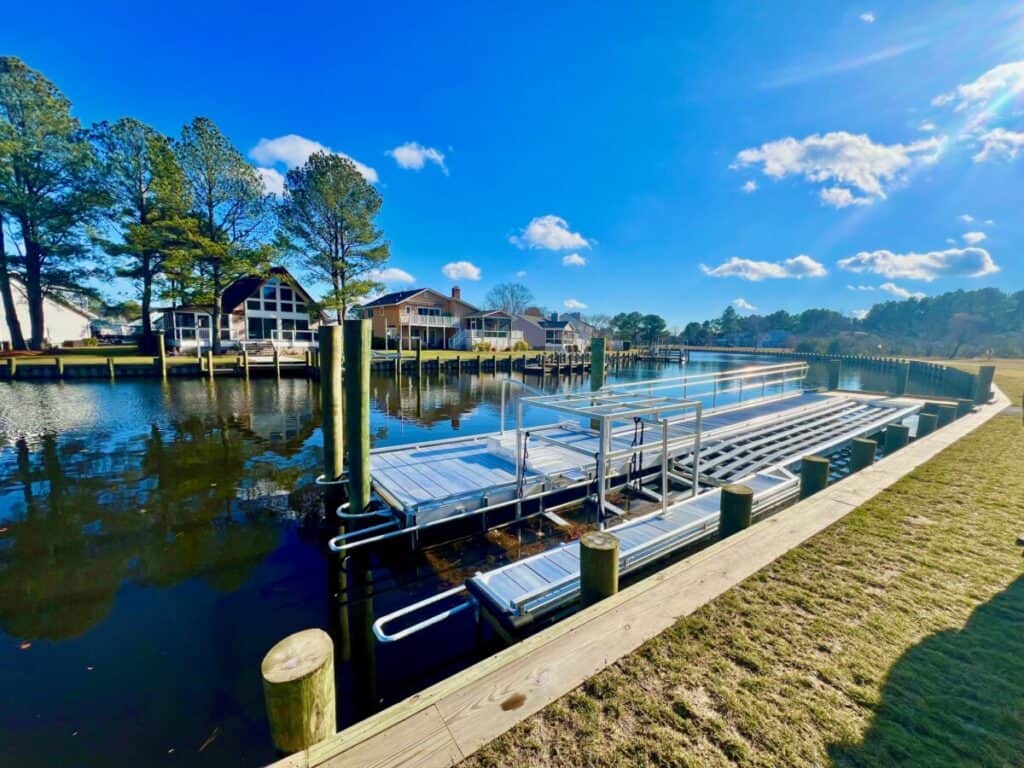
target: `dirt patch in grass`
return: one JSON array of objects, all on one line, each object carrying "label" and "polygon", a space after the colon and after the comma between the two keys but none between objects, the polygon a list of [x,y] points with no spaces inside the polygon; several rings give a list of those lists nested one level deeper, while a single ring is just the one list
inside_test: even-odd
[{"label": "dirt patch in grass", "polygon": [[1024,438],[1018,419],[1003,416],[994,419],[833,526],[693,614],[479,751],[464,764],[474,766],[749,766],[1024,765],[1024,568],[1015,537],[1024,531]]}]

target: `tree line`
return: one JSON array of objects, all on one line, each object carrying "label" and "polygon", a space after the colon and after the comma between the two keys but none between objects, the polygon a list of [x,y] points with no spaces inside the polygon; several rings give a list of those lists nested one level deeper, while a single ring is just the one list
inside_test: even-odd
[{"label": "tree line", "polygon": [[[353,304],[380,287],[372,277],[389,259],[389,246],[376,222],[383,200],[348,158],[324,152],[313,153],[302,166],[288,170],[281,198],[268,194],[256,169],[208,117],[195,117],[172,138],[130,116],[85,127],[73,116],[71,103],[48,78],[15,57],[0,57],[0,295],[14,348],[40,350],[45,342],[45,298],[50,295],[89,294],[85,281],[120,276],[137,285],[144,344],[153,337],[150,314],[155,298],[214,306],[212,339],[215,351],[220,352],[223,291],[240,276],[265,273],[272,262],[293,261],[314,281],[326,283],[329,290],[312,311],[331,311],[339,322]],[[16,313],[12,279],[23,284],[28,303],[29,328],[23,328]]]}]

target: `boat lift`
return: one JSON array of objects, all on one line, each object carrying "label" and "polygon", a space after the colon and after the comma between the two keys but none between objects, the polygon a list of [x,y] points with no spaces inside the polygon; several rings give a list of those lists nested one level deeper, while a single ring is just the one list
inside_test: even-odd
[{"label": "boat lift", "polygon": [[[580,499],[594,492],[603,528],[605,515],[624,515],[624,511],[608,499],[609,492],[629,486],[637,493],[667,505],[670,483],[680,484],[697,494],[699,473],[691,465],[699,465],[704,413],[722,414],[753,407],[770,407],[801,395],[807,364],[787,363],[694,376],[629,382],[606,386],[596,392],[536,394],[518,399],[514,434],[505,429],[506,392],[513,383],[537,391],[512,379],[502,380],[500,430],[496,433],[380,448],[370,452],[372,488],[387,507],[357,516],[339,507],[338,517],[364,525],[371,516],[384,521],[341,534],[328,543],[333,552],[342,552],[402,536],[411,536],[414,546],[421,531],[478,515],[486,526],[487,514],[515,506],[516,520],[545,513],[545,504],[554,496]],[[561,422],[528,428],[523,418],[526,406],[562,414]],[[660,476],[661,488],[647,487]],[[528,502],[534,511],[523,513]]]}]

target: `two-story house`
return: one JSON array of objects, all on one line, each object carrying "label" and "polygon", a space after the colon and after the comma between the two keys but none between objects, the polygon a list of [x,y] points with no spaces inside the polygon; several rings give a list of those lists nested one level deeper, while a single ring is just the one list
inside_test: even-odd
[{"label": "two-story house", "polygon": [[[225,349],[249,344],[270,344],[279,348],[303,348],[315,345],[320,318],[316,313],[311,314],[309,308],[314,300],[288,270],[282,267],[272,267],[266,275],[247,276],[234,281],[222,294],[221,344]],[[187,305],[159,310],[161,314],[156,329],[164,331],[168,347],[180,352],[201,350],[211,346],[214,309],[213,305]]]},{"label": "two-story house", "polygon": [[413,289],[389,293],[379,297],[359,308],[357,314],[372,321],[372,334],[376,345],[405,349],[415,349],[418,342],[425,349],[438,349],[461,348],[458,337],[463,328],[463,318],[479,312],[477,308],[462,300],[460,288],[453,286],[450,297],[428,288]]}]

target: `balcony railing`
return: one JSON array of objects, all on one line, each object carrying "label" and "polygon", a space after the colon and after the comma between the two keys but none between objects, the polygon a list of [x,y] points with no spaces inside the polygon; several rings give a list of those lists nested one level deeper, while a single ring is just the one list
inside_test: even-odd
[{"label": "balcony railing", "polygon": [[449,328],[456,327],[458,323],[455,317],[448,315],[424,315],[412,313],[406,314],[400,314],[400,323],[403,325],[412,325],[432,327]]}]

